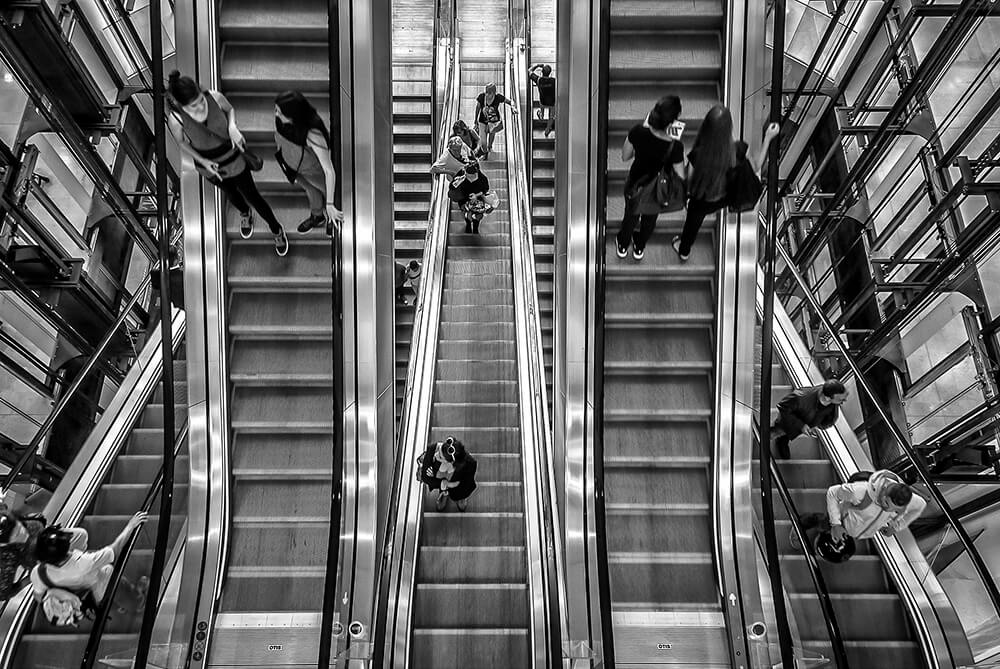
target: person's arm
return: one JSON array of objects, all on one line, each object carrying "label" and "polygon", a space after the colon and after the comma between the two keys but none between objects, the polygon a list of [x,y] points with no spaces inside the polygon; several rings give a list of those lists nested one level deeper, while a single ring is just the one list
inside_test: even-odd
[{"label": "person's arm", "polygon": [[225,97],[222,93],[212,90],[210,93],[219,105],[222,110],[228,117],[228,128],[229,136],[234,145],[244,151],[247,142],[238,127],[233,106]]},{"label": "person's arm", "polygon": [[683,146],[679,141],[675,142],[677,147],[673,156],[673,168],[675,172],[681,180],[687,181],[687,171],[684,156]]},{"label": "person's arm", "polygon": [[483,106],[482,98],[481,96],[476,98],[476,105],[474,115],[474,123],[478,123]]},{"label": "person's arm", "polygon": [[635,154],[634,147],[628,138],[626,138],[623,144],[621,153],[622,161],[627,162],[631,161],[634,157]]},{"label": "person's arm", "polygon": [[770,144],[778,135],[781,127],[776,123],[771,122],[766,128],[763,141],[759,151],[755,156],[749,158],[754,171],[759,175],[766,159]]},{"label": "person's arm", "polygon": [[912,522],[921,516],[926,506],[926,502],[921,496],[914,494],[904,513],[894,519],[888,523],[889,532],[883,532],[890,535],[906,529]]},{"label": "person's arm", "polygon": [[[843,506],[848,505],[855,505],[863,498],[866,485],[858,486],[846,483],[830,486],[827,491],[826,498],[827,513],[831,528],[831,534],[835,541],[841,541],[846,534],[846,530],[843,527]],[[860,488],[861,494],[859,498],[856,488]]]},{"label": "person's arm", "polygon": [[192,158],[196,165],[199,165],[206,173],[216,178],[221,178],[218,172],[217,165],[213,162],[204,158],[196,151],[191,146],[187,138],[183,133],[183,129],[179,121],[178,122],[172,113],[168,117],[168,127],[172,135],[179,147],[182,153],[186,154]]},{"label": "person's arm", "polygon": [[124,546],[129,539],[133,531],[146,522],[148,514],[144,512],[139,512],[129,519],[122,531],[108,547],[113,551],[112,561],[120,554]]},{"label": "person's arm", "polygon": [[430,169],[431,176],[437,176],[443,174],[449,174],[449,170],[447,168],[447,156],[448,150],[446,149],[444,153],[442,153],[432,165]]},{"label": "person's arm", "polygon": [[839,415],[839,409],[837,409],[819,423],[815,428],[822,430],[828,429],[834,426]]},{"label": "person's arm", "polygon": [[333,201],[337,183],[337,175],[332,160],[330,148],[311,139],[307,139],[308,143],[313,150],[319,161],[325,177],[326,208],[332,220],[339,223],[343,220],[343,214],[335,205]]}]

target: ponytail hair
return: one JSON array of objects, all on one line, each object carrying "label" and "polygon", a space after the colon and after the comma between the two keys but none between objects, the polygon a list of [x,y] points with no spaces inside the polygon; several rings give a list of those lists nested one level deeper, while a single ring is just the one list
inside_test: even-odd
[{"label": "ponytail hair", "polygon": [[169,74],[167,87],[170,95],[176,103],[182,106],[189,104],[201,95],[202,91],[198,84],[192,78],[181,74],[178,70],[174,70]]}]

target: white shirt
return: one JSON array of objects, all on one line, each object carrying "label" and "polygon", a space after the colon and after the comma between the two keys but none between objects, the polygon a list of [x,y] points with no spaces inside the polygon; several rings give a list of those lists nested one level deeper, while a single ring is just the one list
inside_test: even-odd
[{"label": "white shirt", "polygon": [[[46,572],[49,579],[56,587],[77,591],[89,589],[99,603],[102,599],[112,573],[115,557],[113,549],[109,545],[99,550],[87,552],[72,549],[69,558],[61,566],[46,565]],[[38,571],[41,565],[37,565],[31,572],[31,580],[34,591],[38,598],[43,597],[47,587],[40,578]]]}]

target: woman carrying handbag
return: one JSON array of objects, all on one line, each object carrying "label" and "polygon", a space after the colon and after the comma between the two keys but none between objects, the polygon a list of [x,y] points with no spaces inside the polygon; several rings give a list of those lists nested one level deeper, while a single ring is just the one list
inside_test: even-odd
[{"label": "woman carrying handbag", "polygon": [[509,100],[497,92],[497,85],[493,83],[488,83],[485,88],[484,92],[479,94],[476,99],[475,115],[479,130],[480,143],[476,155],[484,160],[488,160],[496,134],[503,129],[503,124],[499,109],[500,104],[506,104],[511,107],[512,113],[516,115],[518,111]]},{"label": "woman carrying handbag", "polygon": [[329,131],[312,104],[299,91],[285,91],[275,98],[275,141],[278,148],[275,154],[276,160],[289,182],[298,185],[305,193],[309,203],[310,216],[297,227],[299,233],[306,233],[314,227],[325,226],[327,234],[332,234],[334,224],[340,225],[344,216],[333,202],[337,176],[332,160]]},{"label": "woman carrying handbag", "polygon": [[682,262],[688,259],[696,236],[706,216],[728,205],[733,211],[745,211],[754,207],[763,190],[758,176],[771,141],[778,135],[779,127],[777,123],[768,124],[761,148],[756,156],[747,156],[748,146],[744,141],[734,141],[732,134],[733,124],[730,111],[724,106],[716,105],[709,111],[701,125],[693,147],[688,155],[687,184],[688,193],[687,214],[681,235],[673,237],[672,245]]},{"label": "woman carrying handbag", "polygon": [[199,173],[223,191],[240,214],[240,235],[247,240],[253,233],[253,217],[251,206],[264,218],[274,236],[276,254],[284,257],[288,251],[288,241],[270,206],[260,193],[253,179],[252,170],[259,170],[262,165],[260,158],[246,151],[245,139],[237,126],[233,107],[221,93],[213,90],[203,91],[195,81],[175,70],[169,76],[168,88],[172,111],[167,117],[168,126],[181,151],[192,158]]}]

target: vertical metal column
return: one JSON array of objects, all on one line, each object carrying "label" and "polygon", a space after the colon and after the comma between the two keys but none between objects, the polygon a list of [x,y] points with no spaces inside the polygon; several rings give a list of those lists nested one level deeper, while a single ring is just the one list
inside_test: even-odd
[{"label": "vertical metal column", "polygon": [[367,666],[371,655],[371,628],[374,617],[374,594],[392,479],[394,439],[394,346],[391,55],[391,4],[389,0],[331,2],[331,11],[337,11],[339,59],[339,100],[331,99],[331,108],[340,110],[342,203],[345,219],[341,233],[342,262],[341,289],[343,307],[344,361],[342,385],[344,469],[342,516],[341,538],[338,596],[338,615],[346,644],[336,652],[352,667]]}]

